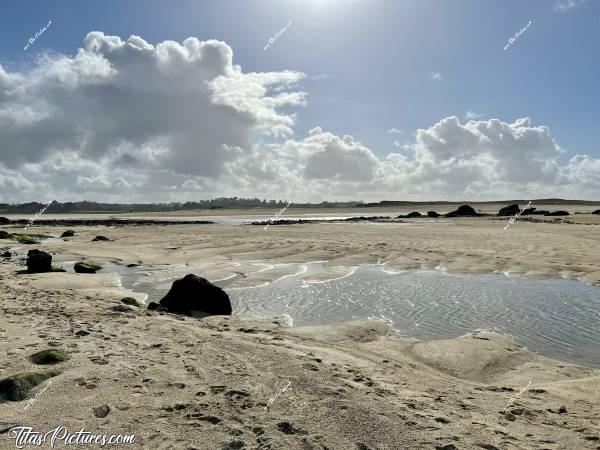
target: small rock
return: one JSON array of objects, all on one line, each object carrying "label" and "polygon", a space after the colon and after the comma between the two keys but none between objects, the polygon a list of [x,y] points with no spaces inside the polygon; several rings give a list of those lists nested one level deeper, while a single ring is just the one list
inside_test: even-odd
[{"label": "small rock", "polygon": [[74,266],[74,271],[77,273],[90,273],[95,274],[97,271],[102,269],[103,268],[99,265],[91,263],[79,262],[77,262]]},{"label": "small rock", "polygon": [[306,431],[303,430],[299,428],[294,427],[291,423],[287,421],[282,421],[284,422],[279,422],[277,425],[278,430],[283,433],[286,434],[292,435],[297,434],[306,434]]},{"label": "small rock", "polygon": [[107,405],[102,405],[104,406],[100,406],[93,409],[93,413],[95,417],[99,418],[103,418],[107,416],[108,415],[110,411],[110,407]]},{"label": "small rock", "polygon": [[118,305],[111,307],[111,311],[122,313],[125,313],[134,312],[134,309],[124,305]]}]

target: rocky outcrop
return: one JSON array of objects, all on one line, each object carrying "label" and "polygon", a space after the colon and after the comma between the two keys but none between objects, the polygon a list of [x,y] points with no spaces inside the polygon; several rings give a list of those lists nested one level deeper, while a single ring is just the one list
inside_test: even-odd
[{"label": "rocky outcrop", "polygon": [[422,214],[419,212],[412,212],[408,214],[407,213],[406,218],[408,218],[422,217]]},{"label": "rocky outcrop", "polygon": [[595,210],[595,211],[591,213],[593,214],[600,215],[600,209],[599,210]]},{"label": "rocky outcrop", "polygon": [[175,313],[190,314],[193,312],[200,312],[212,315],[231,315],[232,309],[229,297],[222,289],[216,286],[209,281],[201,277],[192,274],[188,274],[183,278],[175,281],[167,295],[160,301],[160,305],[165,308],[168,312]]},{"label": "rocky outcrop", "polygon": [[514,216],[518,214],[521,215],[526,215],[533,214],[536,209],[535,207],[527,208],[521,210],[518,204],[511,204],[511,205],[504,207],[500,209],[497,215],[500,216]]},{"label": "rocky outcrop", "polygon": [[428,217],[435,218],[440,217],[440,214],[434,211],[428,211],[427,214]]},{"label": "rocky outcrop", "polygon": [[497,215],[500,216],[513,216],[519,213],[520,209],[518,204],[511,204],[500,209]]},{"label": "rocky outcrop", "polygon": [[482,214],[478,214],[471,206],[467,205],[462,205],[456,210],[445,214],[446,217],[472,217],[479,216]]},{"label": "rocky outcrop", "polygon": [[27,255],[27,260],[26,264],[28,273],[43,273],[52,271],[52,257],[49,253],[35,249],[29,251]]},{"label": "rocky outcrop", "polygon": [[0,217],[0,225],[5,225],[10,223],[10,220],[8,218],[4,217]]}]

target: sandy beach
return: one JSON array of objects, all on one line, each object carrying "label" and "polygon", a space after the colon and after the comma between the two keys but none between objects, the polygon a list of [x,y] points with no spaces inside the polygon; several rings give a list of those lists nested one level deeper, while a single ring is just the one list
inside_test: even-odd
[{"label": "sandy beach", "polygon": [[[116,273],[80,274],[67,273],[23,274],[16,257],[0,264],[0,330],[1,378],[41,369],[27,358],[37,351],[53,348],[66,351],[71,359],[53,366],[60,372],[33,388],[25,401],[4,401],[0,412],[1,448],[15,448],[7,430],[21,424],[45,432],[60,424],[75,432],[83,427],[98,434],[136,434],[136,443],[125,448],[220,449],[526,449],[600,449],[600,370],[562,363],[531,352],[510,338],[489,332],[470,333],[453,339],[421,342],[401,337],[381,321],[358,321],[310,327],[288,327],[284,320],[251,320],[236,316],[197,318],[148,311],[141,307],[119,308],[121,297],[131,296],[143,301],[143,294],[122,287]],[[520,220],[505,231],[505,218],[412,219],[386,223],[351,223],[262,226],[221,224],[152,226],[74,227],[75,237],[49,240],[39,247],[22,245],[22,251],[38,247],[53,254],[53,263],[84,260],[100,263],[139,264],[156,270],[174,267],[215,281],[237,275],[230,288],[266,284],[298,270],[295,263],[324,260],[327,270],[318,281],[342,277],[358,265],[380,263],[389,271],[428,268],[462,274],[494,272],[533,278],[565,277],[600,286],[598,215],[572,214],[567,217],[536,217],[540,222]],[[65,227],[32,226],[28,232],[58,237]],[[369,209],[362,215],[394,215],[394,210]],[[341,217],[349,212],[334,210],[314,212]],[[90,242],[97,234],[110,238],[107,242]],[[23,232],[19,228],[3,227],[8,232]],[[19,245],[2,240],[5,248]],[[258,271],[256,261],[265,265]]]}]

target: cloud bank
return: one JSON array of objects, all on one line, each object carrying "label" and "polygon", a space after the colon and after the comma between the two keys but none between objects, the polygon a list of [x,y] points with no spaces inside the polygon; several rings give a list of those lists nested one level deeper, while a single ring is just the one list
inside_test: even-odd
[{"label": "cloud bank", "polygon": [[587,155],[575,155],[561,165],[564,151],[555,141],[549,128],[535,124],[527,117],[508,122],[497,119],[461,121],[456,117],[447,117],[414,133],[414,141],[402,146],[401,152],[382,156],[352,136],[339,136],[315,126],[306,136],[294,136],[296,115],[306,104],[306,94],[298,88],[305,74],[293,71],[245,73],[233,60],[233,51],[225,42],[188,38],[181,43],[167,41],[152,45],[136,35],[125,39],[91,31],[75,55],[40,55],[35,66],[27,71],[9,73],[0,65],[0,201],[89,200],[130,202],[184,201],[219,196],[253,196],[301,201],[361,199],[369,201],[385,198],[441,199],[560,196],[590,198],[600,194],[600,161]]}]

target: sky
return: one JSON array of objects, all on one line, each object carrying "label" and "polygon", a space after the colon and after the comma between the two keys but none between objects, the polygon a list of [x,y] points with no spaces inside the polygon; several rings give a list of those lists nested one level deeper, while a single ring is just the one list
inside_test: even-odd
[{"label": "sky", "polygon": [[232,196],[298,201],[349,200],[481,200],[554,197],[598,200],[600,196],[600,96],[598,88],[600,27],[600,2],[580,0],[236,0],[202,1],[106,0],[102,2],[4,0],[0,22],[0,202],[51,201],[169,202]]}]

